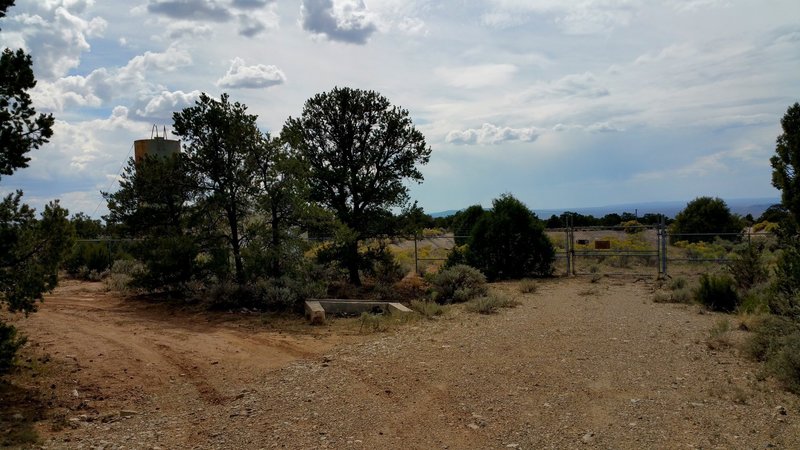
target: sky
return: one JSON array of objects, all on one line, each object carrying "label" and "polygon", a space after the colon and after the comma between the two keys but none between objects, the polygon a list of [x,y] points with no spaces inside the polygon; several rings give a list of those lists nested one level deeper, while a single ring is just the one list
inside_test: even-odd
[{"label": "sky", "polygon": [[278,134],[287,118],[300,116],[305,100],[336,86],[375,90],[406,110],[433,150],[429,163],[422,167],[423,184],[410,184],[410,196],[429,213],[477,204],[490,205],[492,199],[509,192],[535,210],[691,199],[706,195],[733,198],[779,197],[771,182],[770,160],[786,108],[800,100],[800,5],[797,0],[439,0],[18,0],[0,23],[1,45],[31,52],[38,84],[31,93],[37,110],[55,115],[54,136],[48,144],[30,154],[30,166],[0,180],[0,194],[22,188],[27,202],[37,207],[56,197],[73,213],[81,211],[98,218],[108,212],[99,191],[116,191],[119,171],[131,155],[133,140],[150,138],[153,124],[170,132],[172,113],[193,105],[201,92],[218,98],[223,93],[248,106],[264,132]]}]

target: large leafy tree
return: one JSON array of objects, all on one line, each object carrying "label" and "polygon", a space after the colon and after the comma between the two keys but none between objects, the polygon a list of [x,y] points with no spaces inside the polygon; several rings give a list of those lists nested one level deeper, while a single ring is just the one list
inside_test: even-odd
[{"label": "large leafy tree", "polygon": [[[36,301],[42,299],[43,293],[56,286],[58,265],[72,244],[73,230],[67,216],[67,212],[54,201],[47,205],[40,219],[36,218],[35,210],[21,202],[22,192],[18,191],[0,200],[0,306],[4,304],[11,311],[31,312],[36,310]],[[16,169],[26,167],[29,159],[25,154],[47,142],[52,135],[53,118],[49,115],[36,114],[27,91],[35,86],[31,57],[21,50],[13,51],[6,48],[0,57],[0,175],[11,175]],[[23,342],[14,328],[0,322],[0,375],[9,369],[15,353]],[[7,8],[14,4],[13,0],[0,0],[0,18],[4,17]]]},{"label": "large leafy tree", "polygon": [[263,145],[255,148],[259,152],[252,157],[255,165],[255,173],[252,181],[256,188],[254,200],[257,213],[250,221],[250,229],[254,237],[248,245],[249,261],[251,267],[248,271],[253,276],[281,277],[285,272],[290,261],[296,254],[296,233],[292,233],[314,216],[307,203],[308,190],[305,168],[293,150],[279,139],[266,139]]},{"label": "large leafy tree", "polygon": [[686,240],[690,242],[711,241],[718,236],[728,239],[742,231],[743,225],[742,221],[732,213],[725,202],[721,198],[704,196],[696,198],[688,203],[684,209],[677,214],[672,226],[673,241]]},{"label": "large leafy tree", "polygon": [[231,102],[228,95],[224,93],[218,101],[203,93],[194,107],[189,107],[173,115],[175,134],[183,139],[189,172],[197,182],[196,189],[198,207],[207,214],[208,223],[213,223],[218,216],[225,223],[223,236],[231,252],[236,283],[243,284],[246,280],[245,269],[243,264],[242,249],[248,239],[244,220],[252,212],[254,196],[258,190],[254,180],[259,174],[258,157],[268,143],[268,138],[259,129],[256,123],[257,116],[248,114],[246,106],[238,102]]},{"label": "large leafy tree", "polygon": [[404,205],[408,200],[406,180],[421,182],[423,177],[417,166],[429,162],[431,150],[422,134],[414,127],[407,110],[392,105],[388,99],[376,92],[344,87],[318,94],[306,101],[300,118],[288,118],[282,132],[283,139],[298,152],[308,166],[310,198],[333,212],[337,218],[351,232],[339,234],[348,238],[340,247],[339,258],[348,271],[350,282],[360,286],[359,268],[364,264],[358,250],[358,240],[363,239],[390,208]]},{"label": "large leafy tree", "polygon": [[772,184],[781,191],[783,204],[789,211],[795,220],[795,224],[800,224],[800,173],[797,172],[800,168],[800,103],[790,106],[781,120],[783,133],[777,137],[776,148],[776,153],[770,160],[773,169],[772,178]]}]

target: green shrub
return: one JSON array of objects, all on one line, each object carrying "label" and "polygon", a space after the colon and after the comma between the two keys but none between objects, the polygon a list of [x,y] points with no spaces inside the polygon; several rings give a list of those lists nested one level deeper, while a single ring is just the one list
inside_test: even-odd
[{"label": "green shrub", "polygon": [[765,265],[762,261],[763,246],[759,245],[746,245],[734,251],[734,255],[728,263],[726,267],[728,271],[733,277],[736,282],[737,287],[743,290],[748,290],[753,286],[760,283],[766,282],[768,278],[768,273]]},{"label": "green shrub", "polygon": [[775,356],[768,364],[769,369],[784,385],[788,390],[796,394],[800,394],[800,332],[795,332],[785,338],[784,343]]},{"label": "green shrub", "polygon": [[109,268],[111,260],[111,255],[107,243],[103,242],[84,241],[80,242],[76,242],[71,251],[63,263],[63,267],[70,276],[82,279],[89,279],[91,272],[100,273],[105,271]]},{"label": "green shrub", "polygon": [[785,245],[778,259],[775,269],[775,277],[773,281],[773,289],[774,293],[769,300],[769,310],[774,314],[791,318],[800,322],[800,242],[796,239],[790,239]]},{"label": "green shrub", "polygon": [[697,301],[713,311],[727,312],[731,312],[735,311],[739,304],[739,298],[735,288],[735,284],[733,279],[726,275],[714,275],[702,274],[699,286],[695,292],[695,297]]},{"label": "green shrub", "polygon": [[19,336],[15,327],[6,324],[0,321],[0,377],[10,371],[14,364],[14,360],[17,352],[26,342],[26,338],[23,336]]},{"label": "green shrub", "polygon": [[800,331],[800,325],[780,316],[767,315],[752,327],[752,333],[745,344],[745,350],[751,357],[758,361],[765,362],[773,359],[785,343],[786,338],[791,335]]},{"label": "green shrub", "polygon": [[554,247],[544,232],[544,226],[524,204],[510,195],[504,195],[493,201],[493,208],[482,216],[472,229],[464,257],[468,264],[481,270],[489,280],[516,279],[532,276],[548,276],[552,274],[555,255]]},{"label": "green shrub", "polygon": [[763,321],[753,328],[753,333],[746,343],[746,349],[750,356],[757,360],[765,363],[766,372],[774,376],[785,385],[787,389],[800,395],[800,324],[786,318],[777,316],[767,316]]},{"label": "green shrub", "polygon": [[431,285],[434,301],[441,304],[456,303],[465,302],[487,293],[486,277],[478,270],[472,267],[464,265],[457,265],[452,267],[445,269],[431,277]]},{"label": "green shrub", "polygon": [[769,312],[769,304],[774,293],[771,287],[768,283],[762,283],[757,285],[753,286],[742,294],[738,312],[752,314],[765,314]]}]

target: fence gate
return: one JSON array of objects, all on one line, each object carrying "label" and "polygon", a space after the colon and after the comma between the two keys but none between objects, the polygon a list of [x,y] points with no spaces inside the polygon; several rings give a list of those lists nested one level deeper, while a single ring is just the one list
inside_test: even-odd
[{"label": "fence gate", "polygon": [[647,225],[593,226],[577,227],[572,225],[571,217],[567,217],[567,227],[562,229],[564,242],[562,251],[557,256],[565,260],[567,275],[581,275],[599,273],[610,275],[650,275],[653,268],[659,277],[667,276],[667,260],[666,255],[668,235],[664,221],[656,225]]}]

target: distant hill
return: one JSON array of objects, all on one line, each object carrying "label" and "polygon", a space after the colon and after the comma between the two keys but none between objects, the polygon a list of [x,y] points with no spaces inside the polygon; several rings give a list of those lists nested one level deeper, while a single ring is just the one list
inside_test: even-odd
[{"label": "distant hill", "polygon": [[[560,215],[567,211],[600,217],[613,213],[621,214],[625,212],[636,213],[639,217],[648,214],[662,214],[672,218],[685,207],[688,201],[666,201],[662,202],[642,202],[590,207],[567,208],[561,209],[533,209],[539,218],[546,219],[553,215]],[[731,211],[742,216],[750,214],[756,219],[770,206],[780,202],[780,198],[739,198],[737,199],[724,199]],[[446,217],[455,213],[460,210],[449,210],[431,213],[431,217]]]}]

